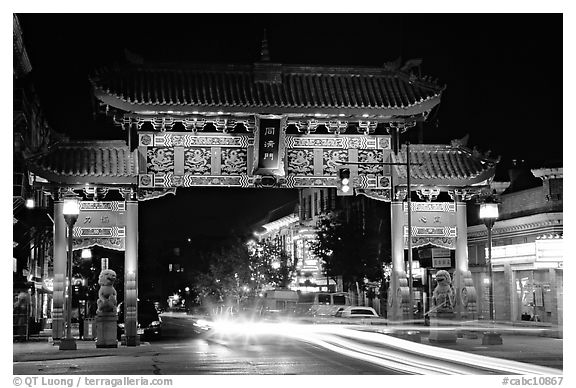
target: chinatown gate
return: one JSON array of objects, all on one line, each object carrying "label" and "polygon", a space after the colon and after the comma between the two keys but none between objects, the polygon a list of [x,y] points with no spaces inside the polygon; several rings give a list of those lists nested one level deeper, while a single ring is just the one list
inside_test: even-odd
[{"label": "chinatown gate", "polygon": [[[64,197],[73,196],[82,199],[80,215],[73,231],[73,250],[96,245],[125,252],[124,278],[127,346],[137,345],[138,224],[138,202],[174,193],[178,187],[307,188],[337,187],[337,169],[348,162],[355,192],[377,200],[391,202],[392,248],[393,271],[389,295],[389,318],[396,321],[406,318],[409,311],[409,290],[404,260],[407,247],[407,185],[406,148],[399,145],[399,134],[426,120],[429,114],[439,103],[444,88],[427,78],[418,77],[407,68],[386,64],[383,68],[295,66],[269,62],[265,48],[260,62],[249,65],[181,65],[173,67],[136,64],[95,71],[90,78],[95,98],[102,113],[124,130],[127,141],[79,141],[59,144],[47,154],[33,160],[30,168],[52,191],[55,202],[53,325],[53,338],[63,338],[66,276],[66,226],[62,212]],[[410,191],[417,194],[421,201],[412,203],[412,247],[431,245],[455,250],[455,284],[458,318],[475,317],[475,294],[468,268],[466,226],[466,202],[493,179],[495,163],[453,141],[451,145],[411,145]],[[452,202],[433,202],[442,191],[450,193]]]}]

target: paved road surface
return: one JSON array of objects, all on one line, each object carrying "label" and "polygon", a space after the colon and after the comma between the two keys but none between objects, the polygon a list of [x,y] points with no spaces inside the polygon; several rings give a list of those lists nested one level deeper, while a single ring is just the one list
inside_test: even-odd
[{"label": "paved road surface", "polygon": [[162,339],[141,347],[136,355],[131,354],[61,360],[21,362],[14,364],[14,374],[102,374],[111,375],[140,374],[145,375],[156,374],[169,375],[192,374],[374,374],[384,374],[399,373],[328,351],[317,346],[290,339],[269,335],[247,338],[242,335],[231,335],[224,338],[210,338],[195,334],[189,320],[164,318],[164,334]]},{"label": "paved road surface", "polygon": [[[197,334],[189,316],[169,316],[164,316],[163,338],[135,348],[122,347],[118,349],[71,353],[53,352],[45,357],[36,357],[32,354],[19,356],[13,366],[13,374],[18,375],[32,374],[131,375],[257,374],[318,374],[322,375],[391,374],[473,374],[551,373],[549,369],[501,360],[405,341],[386,335],[349,329],[336,325],[309,325],[303,324],[281,325],[272,323],[260,324],[236,324],[220,326],[209,334]],[[562,373],[556,369],[554,374]]]}]

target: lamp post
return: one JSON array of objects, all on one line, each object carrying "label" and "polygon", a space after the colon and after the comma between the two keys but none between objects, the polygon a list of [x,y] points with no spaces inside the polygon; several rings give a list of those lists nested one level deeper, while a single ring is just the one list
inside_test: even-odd
[{"label": "lamp post", "polygon": [[[489,199],[480,204],[480,211],[479,216],[483,221],[487,228],[487,234],[488,256],[486,263],[487,263],[489,278],[489,298],[490,320],[493,326],[494,324],[494,290],[492,264],[492,229],[496,220],[499,216],[498,203],[493,200],[493,198],[489,198]],[[499,333],[495,332],[493,328],[483,334],[482,344],[487,345],[502,344],[502,339]]]},{"label": "lamp post", "polygon": [[68,287],[65,311],[66,319],[66,336],[61,340],[59,348],[61,350],[76,350],[77,346],[75,340],[72,335],[71,329],[72,297],[72,264],[73,242],[73,227],[78,218],[79,212],[79,202],[77,198],[64,198],[63,215],[68,228],[68,241],[67,264],[67,283]]},{"label": "lamp post", "polygon": [[408,275],[409,297],[409,318],[411,322],[414,318],[413,284],[413,270],[412,233],[412,227],[411,223],[412,219],[411,198],[411,166],[410,143],[406,142],[406,160],[407,176],[406,180],[407,188],[407,217],[408,239],[407,247],[408,251]]}]

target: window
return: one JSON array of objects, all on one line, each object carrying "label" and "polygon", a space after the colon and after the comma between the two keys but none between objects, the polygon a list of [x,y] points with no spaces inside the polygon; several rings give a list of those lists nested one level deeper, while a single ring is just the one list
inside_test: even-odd
[{"label": "window", "polygon": [[363,309],[353,309],[350,311],[351,315],[372,315],[373,317],[374,313],[371,310]]},{"label": "window", "polygon": [[184,269],[182,265],[180,264],[168,264],[169,272],[184,272]]},{"label": "window", "polygon": [[299,297],[298,303],[313,303],[315,294],[309,293],[311,294],[301,294]]},{"label": "window", "polygon": [[346,296],[344,295],[333,295],[333,304],[336,305],[346,305]]}]

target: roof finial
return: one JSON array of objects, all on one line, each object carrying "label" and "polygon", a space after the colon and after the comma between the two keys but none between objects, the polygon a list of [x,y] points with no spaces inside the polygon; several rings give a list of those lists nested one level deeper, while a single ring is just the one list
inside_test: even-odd
[{"label": "roof finial", "polygon": [[261,62],[269,62],[270,60],[270,54],[268,49],[268,45],[266,29],[264,29],[263,34],[262,42],[261,46],[260,59]]}]

